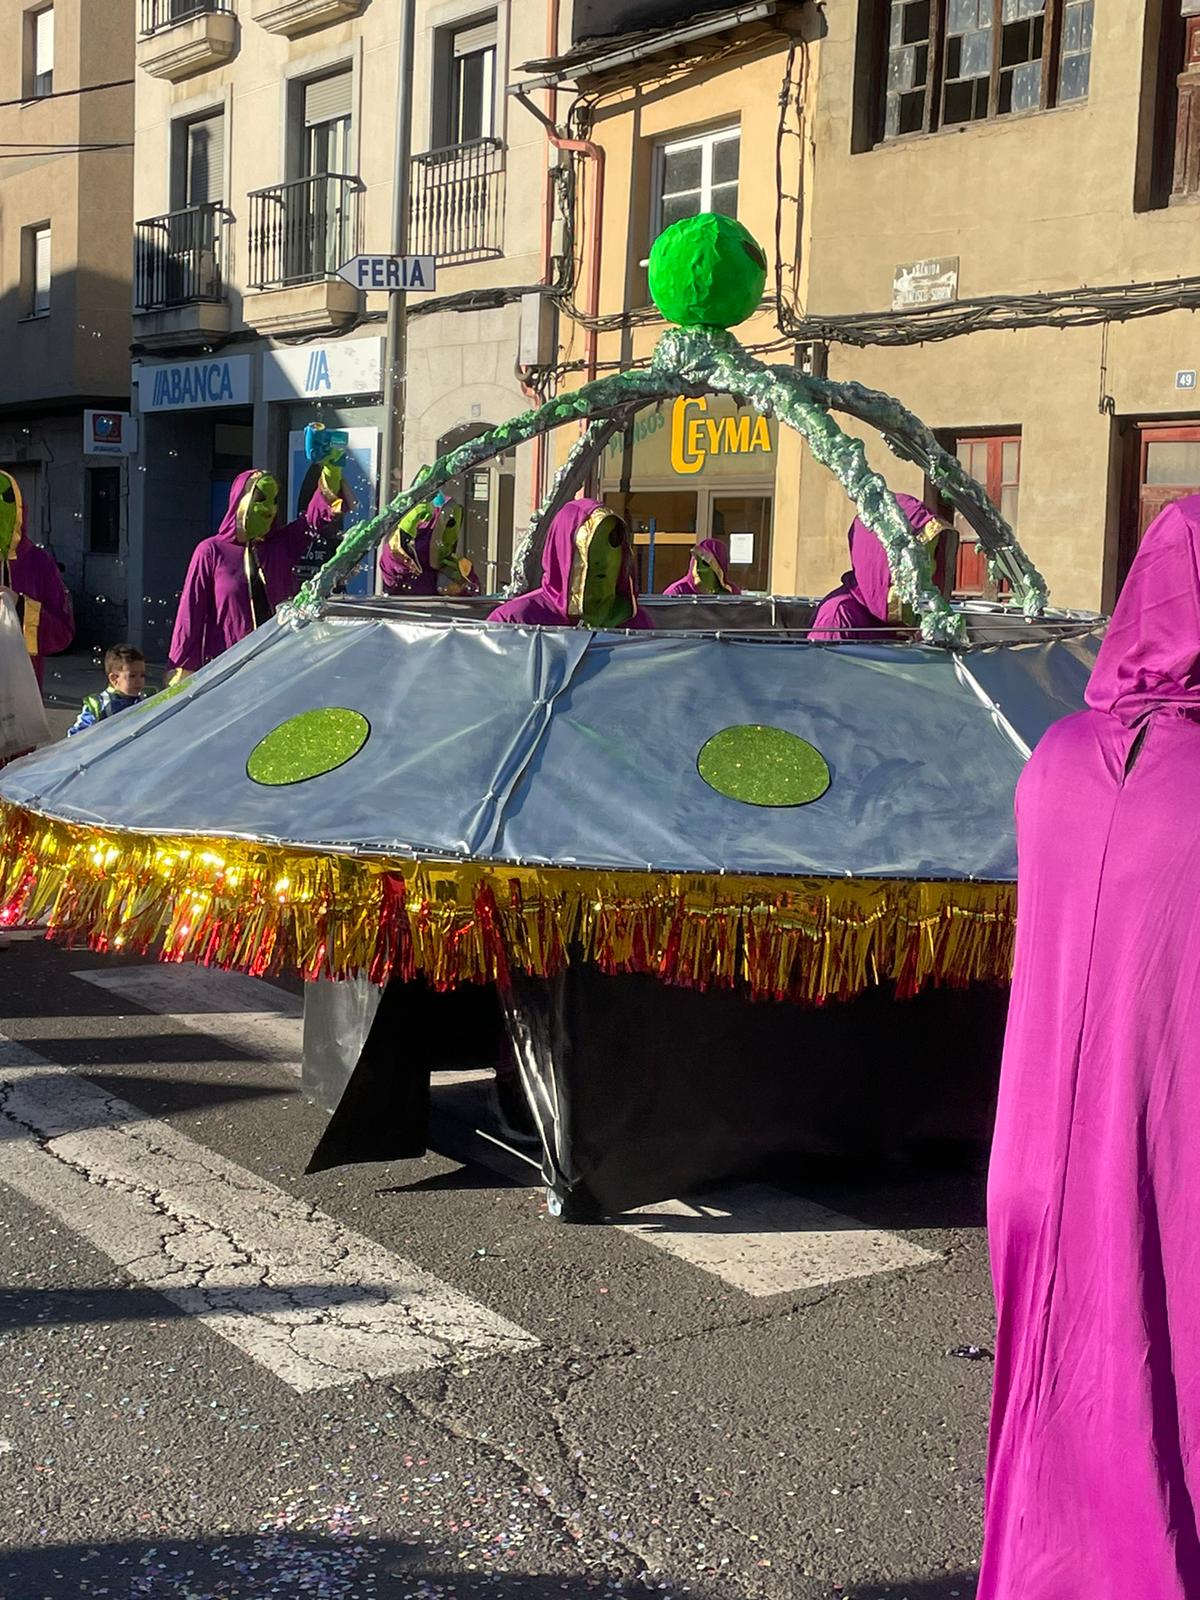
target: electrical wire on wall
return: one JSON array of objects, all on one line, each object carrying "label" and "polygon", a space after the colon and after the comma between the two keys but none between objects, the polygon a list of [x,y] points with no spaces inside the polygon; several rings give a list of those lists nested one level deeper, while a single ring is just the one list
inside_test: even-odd
[{"label": "electrical wire on wall", "polygon": [[[948,340],[987,330],[1007,331],[1108,325],[1181,310],[1200,310],[1200,276],[1138,283],[1086,286],[1019,294],[995,294],[902,311],[888,310],[823,315],[804,312],[797,303],[806,163],[813,135],[804,111],[810,71],[808,43],[793,37],[789,42],[780,94],[776,138],[775,277],[774,310],[780,337],[778,347],[788,344],[900,347]],[[590,323],[569,296],[561,301],[566,316],[603,334],[649,325],[661,320],[654,308],[641,308],[600,316]],[[746,41],[737,41],[697,62],[693,59],[672,64],[653,80],[656,85],[746,50]],[[795,195],[786,190],[787,147],[792,138],[799,142]],[[614,90],[580,96],[574,111],[585,119]],[[796,242],[785,242],[785,207],[797,208]],[[576,369],[568,362],[559,369],[560,375]]]}]

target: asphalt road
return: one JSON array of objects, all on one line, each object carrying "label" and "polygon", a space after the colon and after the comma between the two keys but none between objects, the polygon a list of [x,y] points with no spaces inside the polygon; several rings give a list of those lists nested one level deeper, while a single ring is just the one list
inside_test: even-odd
[{"label": "asphalt road", "polygon": [[[191,969],[166,969],[168,1002],[137,1003],[145,963],[117,962],[22,937],[0,960],[0,1449],[0,1598],[107,1596],[112,1600],[418,1600],[659,1594],[709,1600],[815,1600],[841,1596],[950,1600],[973,1595],[990,1362],[947,1352],[992,1343],[979,1173],[925,1173],[901,1182],[859,1173],[817,1187],[801,1174],[713,1222],[695,1207],[648,1220],[646,1233],[552,1222],[539,1193],[447,1156],[301,1176],[324,1119],[301,1095],[294,1067],[295,1003],[269,985],[258,1000],[197,1002]],[[798,1197],[832,1208],[842,1220],[832,1231],[781,1235]],[[114,989],[86,980],[86,973],[121,974]]]},{"label": "asphalt road", "polygon": [[[700,1600],[964,1600],[974,1593],[990,1361],[948,1352],[991,1345],[981,1172],[796,1174],[724,1200],[715,1194],[625,1226],[568,1227],[547,1217],[540,1191],[448,1154],[302,1177],[324,1119],[298,1092],[298,1004],[284,986],[205,987],[206,975],[63,950],[22,936],[0,962],[0,1497],[0,1600],[262,1600],[468,1600],[658,1594]],[[461,1085],[437,1091],[448,1153],[467,1148],[483,1094]],[[91,662],[47,691],[54,734],[66,730]]]}]

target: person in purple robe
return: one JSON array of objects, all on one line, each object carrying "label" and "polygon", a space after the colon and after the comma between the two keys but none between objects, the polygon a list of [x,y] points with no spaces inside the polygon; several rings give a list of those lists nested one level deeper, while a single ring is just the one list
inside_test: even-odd
[{"label": "person in purple robe", "polygon": [[39,687],[43,684],[45,655],[59,653],[71,645],[75,630],[72,603],[57,564],[48,550],[32,542],[27,535],[27,510],[16,478],[0,470],[0,595],[9,590],[15,598],[16,608]]},{"label": "person in purple robe", "polygon": [[403,517],[395,531],[381,547],[379,565],[380,579],[385,593],[404,596],[477,595],[481,591],[471,561],[457,553],[462,520],[461,508],[454,504],[436,500],[416,505]]},{"label": "person in purple robe", "polygon": [[688,572],[664,590],[664,597],[725,594],[738,595],[743,591],[728,577],[729,549],[723,540],[712,538],[700,540],[692,547]]},{"label": "person in purple robe", "polygon": [[279,483],[270,474],[254,469],[240,474],[231,486],[228,508],[217,533],[195,546],[180,598],[169,656],[177,678],[198,670],[272,617],[277,607],[295,596],[301,584],[297,568],[312,539],[341,515],[341,468],[328,462],[323,469],[316,493],[303,514],[283,527],[277,525]]},{"label": "person in purple robe", "polygon": [[[895,631],[904,626],[901,603],[893,583],[887,556],[881,541],[857,516],[849,529],[850,570],[844,574],[840,585],[822,600],[808,634],[809,641],[837,643],[867,632],[878,638],[880,629]],[[946,592],[948,528],[921,501],[905,493],[895,497],[913,532],[925,542],[938,544],[935,554],[935,583]]]},{"label": "person in purple robe", "polygon": [[1195,1600],[1200,1594],[1200,1031],[1200,825],[1200,494],[1166,507],[1145,535],[1098,655],[1086,695],[1089,709],[1057,723],[1043,736],[1019,781],[1016,801],[1019,909],[1015,969],[989,1183],[989,1232],[998,1321],[980,1600]]},{"label": "person in purple robe", "polygon": [[602,503],[592,499],[579,499],[569,502],[555,515],[546,533],[542,555],[543,575],[540,587],[509,600],[490,614],[489,621],[563,627],[585,627],[597,629],[651,629],[654,623],[638,606],[632,549],[625,524]]}]

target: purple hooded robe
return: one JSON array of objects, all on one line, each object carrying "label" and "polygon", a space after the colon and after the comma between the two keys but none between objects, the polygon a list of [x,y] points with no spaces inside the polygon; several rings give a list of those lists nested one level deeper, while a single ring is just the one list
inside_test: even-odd
[{"label": "purple hooded robe", "polygon": [[[489,621],[552,626],[580,626],[580,613],[569,610],[572,573],[576,550],[576,534],[583,524],[594,516],[619,518],[600,502],[590,499],[578,499],[570,502],[557,513],[548,529],[543,550],[543,578],[540,587],[506,602],[490,614]],[[618,584],[620,591],[634,608],[630,618],[621,626],[625,629],[652,629],[653,622],[638,606],[632,556],[627,547]]]},{"label": "purple hooded robe", "polygon": [[[409,596],[432,596],[445,591],[446,585],[442,571],[431,564],[431,549],[439,518],[435,515],[420,524],[412,541],[412,553],[419,565],[419,571],[413,572],[385,539],[380,549],[379,566],[380,581],[387,594]],[[478,595],[481,591],[479,581],[472,571],[469,576],[460,574],[461,592],[466,595]]]},{"label": "purple hooded robe", "polygon": [[15,594],[40,605],[37,621],[37,651],[31,657],[39,688],[43,682],[43,656],[62,652],[71,644],[75,629],[72,604],[57,564],[49,551],[22,536],[14,555],[0,564],[0,586],[11,587]]},{"label": "purple hooded robe", "polygon": [[[251,479],[263,475],[254,468],[237,476],[231,488],[228,509],[216,534],[200,542],[194,550],[180,598],[169,656],[172,666],[195,672],[253,631],[254,624],[245,561],[246,546],[238,539],[236,511]],[[300,583],[297,568],[313,536],[333,522],[338,514],[318,488],[305,513],[289,524],[276,527],[252,546],[263,575],[268,602],[273,610],[296,594]]]},{"label": "purple hooded robe", "polygon": [[[896,624],[889,617],[889,598],[892,587],[892,577],[884,547],[876,535],[857,516],[849,529],[851,570],[844,574],[840,585],[821,602],[808,634],[810,641],[837,642],[862,630],[876,631]],[[919,500],[906,494],[897,494],[896,499],[914,532],[937,520],[932,512]]]},{"label": "purple hooded robe", "polygon": [[672,597],[707,594],[695,578],[695,553],[704,553],[717,572],[721,592],[732,595],[742,594],[741,588],[728,577],[729,557],[728,547],[722,539],[706,539],[696,542],[686,575],[667,587],[663,592],[665,597]]},{"label": "purple hooded robe", "polygon": [[1144,538],[1098,656],[1087,693],[1089,710],[1055,724],[1041,740],[1018,785],[1019,914],[1015,971],[989,1185],[989,1225],[998,1327],[980,1600],[1197,1600],[1200,1588],[1200,1164],[1200,822],[1200,495],[1166,507]]}]

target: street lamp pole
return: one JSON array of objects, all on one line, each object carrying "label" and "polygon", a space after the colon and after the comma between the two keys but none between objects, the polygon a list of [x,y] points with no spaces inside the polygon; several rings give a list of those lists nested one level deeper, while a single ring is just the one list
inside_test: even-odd
[{"label": "street lamp pole", "polygon": [[[389,295],[384,362],[384,400],[385,410],[380,469],[380,508],[391,500],[403,471],[407,365],[407,294],[401,289]],[[402,0],[396,99],[393,184],[392,254],[403,256],[408,254],[412,123],[412,95],[414,76],[415,0]]]}]

